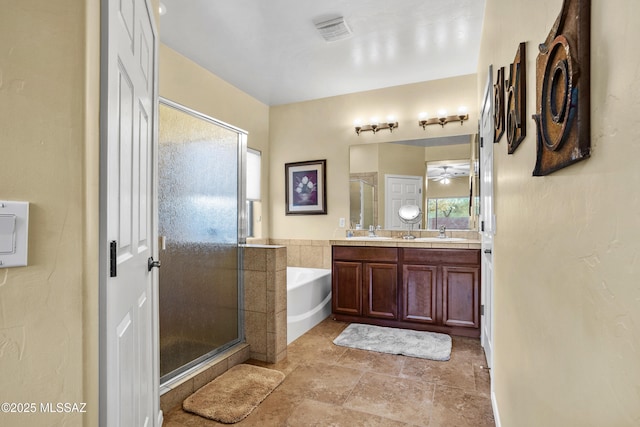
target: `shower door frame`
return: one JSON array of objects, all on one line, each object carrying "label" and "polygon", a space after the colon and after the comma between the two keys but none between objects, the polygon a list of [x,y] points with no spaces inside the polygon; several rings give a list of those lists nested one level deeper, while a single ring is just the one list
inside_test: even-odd
[{"label": "shower door frame", "polygon": [[[242,129],[211,117],[205,114],[163,97],[159,97],[158,103],[175,109],[212,124],[237,133],[238,137],[237,151],[238,159],[238,186],[237,190],[238,204],[237,208],[238,216],[238,235],[237,249],[238,283],[237,287],[238,295],[237,308],[238,338],[219,347],[166,374],[160,378],[160,388],[167,387],[179,383],[187,376],[224,351],[238,344],[242,343],[245,339],[244,316],[244,280],[243,263],[247,232],[246,191],[246,157],[248,132]],[[162,248],[160,248],[160,260],[162,256]]]}]

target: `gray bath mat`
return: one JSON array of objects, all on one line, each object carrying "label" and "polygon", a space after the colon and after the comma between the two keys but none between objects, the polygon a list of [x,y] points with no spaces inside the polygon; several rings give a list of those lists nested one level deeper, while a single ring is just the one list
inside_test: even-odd
[{"label": "gray bath mat", "polygon": [[396,354],[440,361],[446,361],[450,359],[452,343],[451,337],[445,334],[384,327],[354,323],[350,325],[333,341],[335,345],[392,354]]}]

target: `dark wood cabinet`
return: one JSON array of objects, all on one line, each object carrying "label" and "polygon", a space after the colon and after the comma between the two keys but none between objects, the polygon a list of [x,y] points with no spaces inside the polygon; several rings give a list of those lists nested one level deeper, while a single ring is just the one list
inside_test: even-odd
[{"label": "dark wood cabinet", "polygon": [[442,290],[443,294],[442,301],[442,324],[448,326],[455,327],[480,328],[480,312],[479,314],[480,303],[479,268],[475,267],[457,266],[442,266]]},{"label": "dark wood cabinet", "polygon": [[397,303],[398,285],[397,248],[357,247],[345,247],[333,246],[333,253],[332,290],[333,294],[332,303],[333,313],[382,319],[398,319]]},{"label": "dark wood cabinet", "polygon": [[421,265],[403,265],[403,286],[402,299],[403,315],[402,320],[427,324],[436,324],[437,278],[437,266]]},{"label": "dark wood cabinet", "polygon": [[472,249],[446,249],[402,248],[400,257],[403,266],[402,291],[402,305],[403,321],[414,323],[429,325],[440,331],[447,331],[454,334],[472,336],[480,336],[480,251]]},{"label": "dark wood cabinet", "polygon": [[332,308],[334,313],[360,316],[362,313],[362,272],[363,268],[361,262],[343,261],[334,261],[332,272]]},{"label": "dark wood cabinet", "polygon": [[397,264],[385,263],[364,263],[364,269],[365,273],[364,280],[364,299],[366,303],[364,316],[368,317],[386,319],[397,319],[397,297],[398,293],[397,280]]},{"label": "dark wood cabinet", "polygon": [[333,317],[338,320],[433,331],[476,337],[480,336],[480,251],[476,249],[385,248],[376,247],[333,246]]}]

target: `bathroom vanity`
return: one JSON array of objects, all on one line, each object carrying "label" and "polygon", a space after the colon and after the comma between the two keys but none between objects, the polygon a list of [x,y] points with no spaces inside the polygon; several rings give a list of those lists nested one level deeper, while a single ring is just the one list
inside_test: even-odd
[{"label": "bathroom vanity", "polygon": [[463,244],[432,243],[424,244],[397,239],[379,241],[361,241],[345,239],[332,241],[332,315],[335,320],[446,333],[472,337],[480,337],[480,242],[473,241]]}]

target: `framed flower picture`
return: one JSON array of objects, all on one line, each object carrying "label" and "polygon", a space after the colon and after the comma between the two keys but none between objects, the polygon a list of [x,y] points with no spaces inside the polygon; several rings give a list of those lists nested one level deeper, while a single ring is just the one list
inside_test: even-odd
[{"label": "framed flower picture", "polygon": [[326,160],[315,160],[313,161],[290,163],[285,164],[286,207],[286,215],[292,215],[327,214],[326,197]]}]

